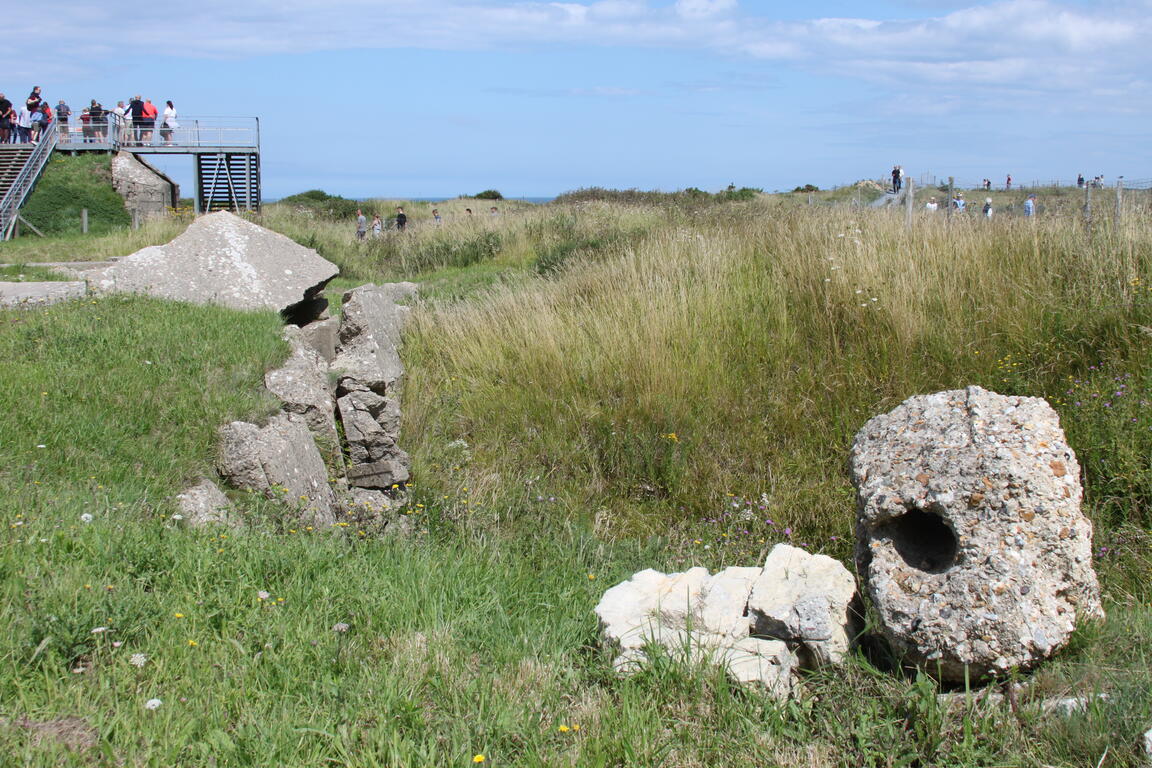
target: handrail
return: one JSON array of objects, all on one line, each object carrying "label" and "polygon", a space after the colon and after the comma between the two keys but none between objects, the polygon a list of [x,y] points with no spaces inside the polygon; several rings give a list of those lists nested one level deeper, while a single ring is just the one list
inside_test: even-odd
[{"label": "handrail", "polygon": [[42,129],[35,147],[8,191],[0,201],[0,240],[10,240],[18,217],[19,209],[41,173],[57,142],[56,122],[52,121]]},{"label": "handrail", "polygon": [[161,150],[179,150],[183,148],[230,147],[259,149],[259,119],[254,117],[202,117],[178,118],[176,127],[167,126],[162,115],[151,121],[143,120],[135,121],[110,112],[95,121],[83,122],[73,113],[66,132],[59,143],[60,149],[126,149],[140,151],[155,148]]}]

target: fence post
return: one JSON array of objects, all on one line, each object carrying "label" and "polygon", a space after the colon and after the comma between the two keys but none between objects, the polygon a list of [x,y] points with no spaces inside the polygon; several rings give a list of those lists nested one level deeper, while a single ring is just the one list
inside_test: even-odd
[{"label": "fence post", "polygon": [[813,197],[811,192],[809,192],[808,195],[808,204],[810,207],[813,203]]},{"label": "fence post", "polygon": [[911,229],[913,218],[915,184],[911,177],[906,180],[907,188],[905,192],[906,222],[906,226]]},{"label": "fence post", "polygon": [[132,229],[134,230],[139,229],[140,225],[140,218],[138,210],[132,210]]},{"label": "fence post", "polygon": [[89,230],[88,211],[89,209],[85,208],[81,210],[81,226],[83,234],[87,234]]},{"label": "fence post", "polygon": [[1123,196],[1124,186],[1123,177],[1120,177],[1116,184],[1116,208],[1115,217],[1117,224],[1122,220],[1123,210]]},{"label": "fence post", "polygon": [[953,211],[954,185],[954,177],[950,176],[948,178],[948,198],[946,204],[946,218],[949,222],[952,217]]},{"label": "fence post", "polygon": [[1085,200],[1083,208],[1085,224],[1090,227],[1091,225],[1091,184],[1087,183],[1085,185]]}]

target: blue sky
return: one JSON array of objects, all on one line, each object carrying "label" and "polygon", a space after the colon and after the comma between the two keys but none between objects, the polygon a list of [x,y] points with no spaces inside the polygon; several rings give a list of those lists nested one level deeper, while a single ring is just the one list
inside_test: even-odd
[{"label": "blue sky", "polygon": [[[0,90],[21,98],[36,83],[53,103],[62,95],[75,109],[95,96],[107,106],[134,93],[175,102],[181,116],[258,115],[262,124],[264,193],[269,199],[316,187],[349,197],[457,195],[495,187],[509,196],[546,196],[585,186],[718,189],[732,183],[774,190],[810,183],[824,187],[882,176],[897,162],[911,174],[1027,181],[1088,176],[1152,178],[1152,0],[1014,0],[944,3],[915,0],[768,2],[761,0],[309,0],[203,0],[190,4],[47,0],[4,12],[9,55],[0,76]],[[181,181],[190,179],[190,159],[160,163]]]}]

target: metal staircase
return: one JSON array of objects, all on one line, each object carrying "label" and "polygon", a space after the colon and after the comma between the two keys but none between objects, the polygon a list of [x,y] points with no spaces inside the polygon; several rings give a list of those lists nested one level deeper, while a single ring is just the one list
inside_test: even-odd
[{"label": "metal staircase", "polygon": [[209,213],[216,210],[238,210],[257,211],[260,207],[260,181],[259,154],[251,152],[236,153],[223,152],[219,153],[200,153],[196,155],[196,178],[199,213]]},{"label": "metal staircase", "polygon": [[19,210],[40,177],[57,142],[56,125],[54,121],[43,131],[37,144],[0,144],[0,240],[8,240],[12,238],[19,215]]}]

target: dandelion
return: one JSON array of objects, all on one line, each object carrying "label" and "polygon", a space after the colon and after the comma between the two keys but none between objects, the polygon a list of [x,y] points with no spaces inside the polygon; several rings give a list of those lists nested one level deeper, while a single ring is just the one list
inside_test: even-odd
[{"label": "dandelion", "polygon": [[198,642],[194,640],[188,640],[187,642],[189,647],[194,647],[198,646]]},{"label": "dandelion", "polygon": [[179,612],[175,612],[177,613],[174,613],[174,617],[178,619],[182,619],[185,618],[185,614]]},{"label": "dandelion", "polygon": [[158,698],[153,698],[148,700],[144,704],[144,708],[148,710],[155,710],[159,708],[162,704],[162,700]]},{"label": "dandelion", "polygon": [[142,653],[134,653],[129,658],[129,663],[138,668],[144,667],[148,660],[147,656]]},{"label": "dandelion", "polygon": [[350,629],[349,624],[342,622],[340,622],[333,625],[332,630],[337,633],[345,633]]},{"label": "dandelion", "polygon": [[562,733],[566,733],[570,731],[571,730],[568,725],[564,725],[563,724],[559,726],[557,730]]},{"label": "dandelion", "polygon": [[472,759],[472,763],[481,763],[485,762],[485,756],[482,754],[476,754]]},{"label": "dandelion", "polygon": [[588,579],[590,580],[594,580],[596,579],[596,575],[592,573],[589,573],[588,575]]},{"label": "dandelion", "polygon": [[84,513],[80,515],[80,521],[85,524],[91,523],[94,519],[92,513]]},{"label": "dandelion", "polygon": [[575,732],[579,732],[581,728],[582,727],[578,724],[574,724],[571,729]]}]

